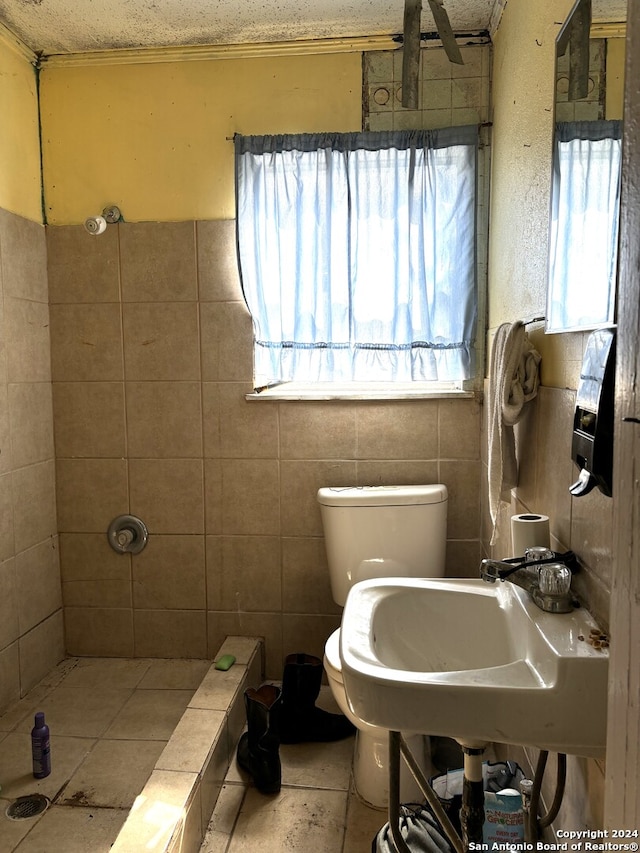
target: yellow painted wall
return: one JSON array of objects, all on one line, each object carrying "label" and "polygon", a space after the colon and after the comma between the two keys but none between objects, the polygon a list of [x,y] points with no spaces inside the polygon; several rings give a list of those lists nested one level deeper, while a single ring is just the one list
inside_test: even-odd
[{"label": "yellow painted wall", "polygon": [[[560,24],[571,10],[574,0],[509,0],[494,38],[493,94],[493,129],[489,258],[489,329],[495,329],[499,324],[544,314],[546,305],[547,267],[555,86],[555,40]],[[562,386],[574,383],[582,354],[581,335],[548,336],[536,334],[534,339],[543,356],[542,377],[544,384]]]},{"label": "yellow painted wall", "polygon": [[622,119],[623,115],[625,60],[626,42],[624,38],[609,38],[607,42],[606,77],[606,119]]},{"label": "yellow painted wall", "polygon": [[7,210],[38,222],[42,221],[39,140],[37,93],[35,70],[26,57],[4,41],[0,40],[0,143],[0,207]]},{"label": "yellow painted wall", "polygon": [[353,131],[361,128],[361,53],[189,61],[148,64],[44,68],[41,77],[41,93],[46,212],[49,224],[78,223],[102,210],[106,203],[118,203],[127,221],[161,220],[220,219],[234,217],[233,174],[233,144],[227,139],[235,133],[252,134],[315,131]]}]

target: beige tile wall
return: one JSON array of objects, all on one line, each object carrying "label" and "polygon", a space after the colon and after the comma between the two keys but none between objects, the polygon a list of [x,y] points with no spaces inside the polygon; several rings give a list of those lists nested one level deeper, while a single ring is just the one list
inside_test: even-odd
[{"label": "beige tile wall", "polygon": [[[603,629],[609,628],[609,600],[612,577],[612,543],[613,501],[596,489],[584,497],[573,498],[567,488],[577,478],[578,470],[570,457],[576,390],[541,386],[537,397],[526,407],[524,417],[516,427],[516,437],[520,466],[518,487],[514,490],[510,509],[505,514],[499,527],[499,539],[492,549],[487,497],[486,436],[483,440],[482,510],[483,546],[484,552],[500,559],[511,555],[509,516],[514,513],[531,512],[549,515],[552,547],[557,551],[574,550],[581,562],[581,572],[573,577],[572,587]],[[590,829],[603,827],[604,779],[604,762],[568,755],[566,789],[562,809],[554,826],[558,829],[578,827]],[[508,748],[506,754],[524,767],[535,767],[537,751]],[[555,779],[553,754],[545,779],[543,794],[547,807],[553,799]],[[547,337],[567,339],[567,335]]]},{"label": "beige tile wall", "polygon": [[578,469],[571,460],[571,447],[576,390],[541,386],[537,397],[526,406],[523,418],[516,426],[516,444],[519,463],[519,483],[512,493],[511,508],[505,512],[498,530],[498,539],[493,548],[489,545],[491,534],[487,495],[488,471],[485,457],[483,461],[482,487],[483,495],[483,550],[498,558],[511,557],[510,520],[511,514],[531,512],[549,515],[553,549],[560,551],[573,550],[581,562],[581,571],[573,577],[572,586],[604,630],[609,627],[609,600],[612,578],[612,542],[613,500],[595,489],[586,496],[575,498],[569,493],[569,485],[577,479]]},{"label": "beige tile wall", "polygon": [[[94,238],[80,226],[48,227],[49,274],[58,514],[67,650],[71,654],[197,657],[212,656],[228,633],[266,637],[267,674],[280,675],[283,655],[300,649],[321,656],[326,636],[339,624],[340,610],[331,600],[316,492],[321,485],[444,481],[450,489],[448,573],[476,574],[480,551],[480,406],[475,400],[356,403],[246,402],[245,395],[252,387],[252,325],[242,298],[236,267],[233,221],[121,224]],[[105,533],[113,517],[128,512],[141,516],[150,530],[149,545],[139,556],[117,555],[108,547]]]},{"label": "beige tile wall", "polygon": [[0,711],[25,693],[64,656],[61,593],[55,499],[55,474],[45,230],[42,226],[0,209],[0,401]]},{"label": "beige tile wall", "polygon": [[427,47],[420,50],[419,69],[418,108],[414,110],[401,107],[403,50],[366,52],[363,57],[364,79],[364,126],[366,130],[404,130],[447,127],[486,122],[489,118],[491,49],[489,44],[478,44],[461,47],[463,64],[452,64],[442,48]]},{"label": "beige tile wall", "polygon": [[556,121],[579,121],[604,119],[606,111],[606,61],[607,39],[590,39],[589,83],[587,96],[583,99],[570,101],[568,96],[569,84],[569,51],[557,58],[556,79]]}]

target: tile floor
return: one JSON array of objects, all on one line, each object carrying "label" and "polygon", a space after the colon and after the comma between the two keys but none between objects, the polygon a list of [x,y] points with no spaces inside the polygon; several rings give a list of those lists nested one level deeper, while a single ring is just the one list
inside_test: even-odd
[{"label": "tile floor", "polygon": [[[137,795],[143,788],[171,734],[211,664],[206,660],[110,659],[72,658],[63,661],[34,690],[0,717],[0,853],[107,853],[115,840]],[[263,796],[253,787],[249,778],[232,762],[201,848],[201,853],[368,853],[375,833],[386,820],[386,813],[365,807],[352,790],[351,767],[354,738],[331,744],[282,745],[283,788],[278,796]],[[29,734],[35,712],[44,708],[52,733],[52,774],[42,781],[32,777]],[[53,803],[41,817],[15,822],[4,816],[7,805],[19,795],[44,793]],[[329,688],[323,687],[318,704],[336,712]]]},{"label": "tile floor", "polygon": [[[251,785],[249,777],[232,762],[202,845],[201,853],[370,853],[372,838],[387,819],[385,812],[369,808],[360,801],[352,788],[351,769],[354,741],[353,737],[337,743],[281,745],[282,787],[279,795],[263,796]],[[337,712],[329,687],[322,687],[318,706]]]},{"label": "tile floor", "polygon": [[[0,719],[0,853],[101,853],[110,849],[135,799],[144,786],[170,736],[211,664],[205,660],[104,659],[68,658],[57,667],[23,699],[14,705]],[[31,767],[30,732],[36,710],[46,709],[46,718],[52,733],[52,772],[46,779],[34,780]],[[19,796],[41,792],[53,802],[41,817],[20,821],[9,820],[4,813],[10,802]]]}]

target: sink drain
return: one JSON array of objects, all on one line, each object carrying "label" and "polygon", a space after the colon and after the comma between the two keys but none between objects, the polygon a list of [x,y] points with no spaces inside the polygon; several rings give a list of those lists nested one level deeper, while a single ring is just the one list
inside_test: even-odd
[{"label": "sink drain", "polygon": [[14,820],[21,820],[31,818],[44,812],[49,805],[49,801],[46,796],[39,794],[33,794],[19,797],[7,807],[6,812],[7,817]]}]

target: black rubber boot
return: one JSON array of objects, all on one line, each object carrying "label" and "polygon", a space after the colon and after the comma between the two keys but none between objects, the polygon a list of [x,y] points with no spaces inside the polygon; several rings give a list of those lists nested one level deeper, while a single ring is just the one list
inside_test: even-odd
[{"label": "black rubber boot", "polygon": [[239,765],[252,776],[256,789],[265,794],[274,794],[279,792],[281,787],[281,768],[278,732],[281,703],[281,690],[274,685],[266,684],[257,689],[248,688],[244,694],[248,731],[241,736],[237,750],[237,757]]},{"label": "black rubber boot", "polygon": [[320,691],[323,669],[322,662],[319,658],[301,653],[286,656],[282,686],[282,706],[280,716],[280,741],[287,744],[313,741],[324,742],[341,740],[355,733],[355,728],[345,715],[330,713],[314,706]]}]

